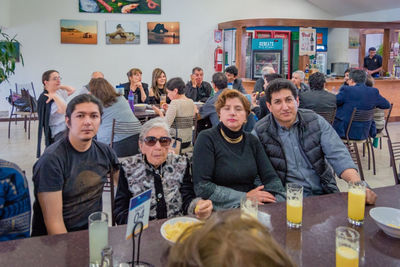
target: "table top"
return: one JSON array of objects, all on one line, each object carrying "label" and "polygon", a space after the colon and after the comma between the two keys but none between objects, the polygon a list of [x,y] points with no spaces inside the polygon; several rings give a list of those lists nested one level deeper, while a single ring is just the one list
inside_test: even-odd
[{"label": "table top", "polygon": [[[286,228],[286,202],[260,206],[260,210],[271,215],[271,233],[278,243],[282,245],[295,262],[300,266],[335,266],[335,229],[339,226],[349,226],[347,219],[347,193],[339,193],[305,198],[303,206],[303,225],[301,229],[294,230]],[[89,257],[88,238],[88,231],[79,231],[61,235],[37,237],[4,242],[0,242],[0,266],[87,266]],[[355,228],[360,234],[360,266],[400,266],[400,240],[388,236],[379,229],[369,215],[369,210],[374,207],[383,206],[400,208],[400,185],[374,189],[379,196],[375,205],[366,207],[366,216],[364,226]],[[141,260],[149,262],[156,266],[163,266],[165,262],[165,254],[169,246],[168,242],[161,237],[160,228],[164,220],[150,222],[149,228],[143,231],[141,246]],[[126,226],[110,227],[109,241],[113,248],[115,262],[122,262],[130,261],[132,250],[132,240],[126,241],[125,236]]]}]

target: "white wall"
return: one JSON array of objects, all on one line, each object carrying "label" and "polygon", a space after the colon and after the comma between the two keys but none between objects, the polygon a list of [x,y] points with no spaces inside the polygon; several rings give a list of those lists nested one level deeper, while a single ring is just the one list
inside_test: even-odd
[{"label": "white wall", "polygon": [[9,27],[10,21],[10,17],[9,13],[10,9],[10,0],[0,0],[0,26],[5,28]]},{"label": "white wall", "polygon": [[358,49],[348,49],[349,43],[349,28],[332,28],[328,30],[328,69],[331,69],[331,62],[349,62],[351,67],[355,67],[358,66]]},{"label": "white wall", "polygon": [[369,21],[385,21],[383,22],[392,21],[396,21],[400,20],[400,8],[393,8],[395,9],[391,9],[376,11],[374,12],[362,13],[346,16],[338,17],[334,19],[338,20],[348,20]]},{"label": "white wall", "polygon": [[[152,70],[156,67],[160,67],[166,71],[167,77],[181,76],[184,80],[188,80],[191,69],[195,66],[201,66],[205,71],[205,79],[210,81],[213,70],[213,51],[216,46],[213,41],[213,30],[217,28],[218,23],[232,20],[252,18],[278,17],[283,18],[299,18],[332,19],[330,15],[303,0],[285,0],[277,1],[255,0],[204,0],[200,1],[190,0],[183,1],[175,0],[162,0],[162,15],[98,14],[78,13],[78,0],[44,0],[38,1],[12,0],[10,4],[10,26],[7,31],[11,34],[18,34],[18,39],[23,44],[22,51],[25,62],[24,68],[18,63],[15,76],[10,79],[11,84],[17,82],[33,81],[38,93],[42,90],[41,75],[46,69],[58,69],[63,78],[62,82],[79,88],[88,82],[90,74],[95,70],[101,70],[110,82],[115,85],[126,80],[126,72],[133,67],[141,68],[143,72],[143,78],[144,82],[150,82]],[[85,19],[98,21],[98,45],[60,44],[60,19]],[[105,20],[129,20],[141,22],[141,45],[105,45]],[[147,45],[147,21],[179,21],[181,29],[181,45]],[[0,110],[8,110],[9,106],[4,99],[11,85],[4,83],[0,85]]]}]

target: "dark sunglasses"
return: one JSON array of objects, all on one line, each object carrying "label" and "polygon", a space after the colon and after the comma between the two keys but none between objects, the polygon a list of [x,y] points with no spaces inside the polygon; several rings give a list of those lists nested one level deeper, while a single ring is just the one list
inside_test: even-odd
[{"label": "dark sunglasses", "polygon": [[144,138],[144,140],[145,144],[149,146],[155,146],[158,140],[159,142],[162,147],[166,147],[170,145],[172,139],[169,137],[163,137],[157,138],[153,136],[148,136]]}]

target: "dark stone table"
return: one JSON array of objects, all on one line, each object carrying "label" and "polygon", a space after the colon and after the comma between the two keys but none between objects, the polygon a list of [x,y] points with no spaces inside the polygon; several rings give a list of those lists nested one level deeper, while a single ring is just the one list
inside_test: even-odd
[{"label": "dark stone table", "polygon": [[[335,228],[339,226],[350,226],[347,222],[347,194],[341,193],[314,197],[304,198],[303,215],[303,227],[297,231],[286,228],[286,203],[279,203],[260,206],[260,210],[271,215],[271,232],[275,239],[284,247],[287,252],[299,266],[321,266],[326,267],[335,266]],[[88,231],[81,231],[55,236],[47,236],[4,242],[0,242],[0,266],[88,266],[89,252]],[[388,236],[378,228],[368,213],[371,208],[381,206],[400,208],[400,185],[375,189],[378,199],[375,206],[367,206],[364,226],[355,229],[359,230],[361,240],[360,244],[361,250],[360,266],[382,266],[387,267],[400,266],[400,240]],[[165,220],[151,222],[148,229],[144,230],[142,237],[141,259],[158,266],[163,266],[162,259],[169,245],[160,235],[160,227]],[[114,253],[114,259],[118,262],[129,261],[132,253],[132,242],[125,239],[126,226],[110,227],[109,237]]]}]

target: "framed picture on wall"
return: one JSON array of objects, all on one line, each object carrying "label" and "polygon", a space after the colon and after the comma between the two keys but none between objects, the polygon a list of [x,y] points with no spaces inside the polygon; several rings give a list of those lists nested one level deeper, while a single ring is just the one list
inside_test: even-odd
[{"label": "framed picture on wall", "polygon": [[60,19],[60,23],[61,43],[68,44],[97,44],[97,21],[85,20],[72,20]]},{"label": "framed picture on wall", "polygon": [[79,12],[92,13],[112,13],[135,14],[161,14],[161,0],[79,0]]},{"label": "framed picture on wall", "polygon": [[140,44],[140,21],[106,21],[106,44]]},{"label": "framed picture on wall", "polygon": [[180,27],[179,22],[148,22],[147,24],[148,38],[148,44],[179,44],[180,42]]}]

